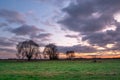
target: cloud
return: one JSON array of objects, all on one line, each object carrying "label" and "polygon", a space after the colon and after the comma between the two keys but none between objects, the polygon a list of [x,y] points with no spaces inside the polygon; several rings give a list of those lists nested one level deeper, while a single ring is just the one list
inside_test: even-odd
[{"label": "cloud", "polygon": [[18,42],[22,42],[23,41],[28,40],[28,38],[20,36],[14,36],[12,37],[0,37],[0,48],[13,48],[17,45],[15,44],[18,44]]},{"label": "cloud", "polygon": [[69,35],[65,35],[65,37],[72,38],[76,39],[79,44],[81,40],[81,38],[80,40],[79,35],[71,35],[67,34]]},{"label": "cloud", "polygon": [[4,52],[11,53],[15,53],[16,51],[12,49],[2,48],[0,48],[0,52]]},{"label": "cloud", "polygon": [[78,38],[78,35],[65,35],[65,37],[72,38]]},{"label": "cloud", "polygon": [[13,46],[15,44],[13,42],[8,39],[10,38],[0,37],[0,46],[2,47]]},{"label": "cloud", "polygon": [[31,37],[42,38],[47,38],[53,35],[49,33],[41,33],[41,34],[34,36]]},{"label": "cloud", "polygon": [[36,34],[40,32],[43,32],[45,30],[37,28],[36,26],[30,25],[23,25],[19,27],[11,30],[11,32],[16,34],[17,35],[29,35]]},{"label": "cloud", "polygon": [[[68,7],[64,8],[63,7],[63,12],[67,13],[67,14],[63,20],[62,20],[58,22],[64,25],[64,27],[65,27],[70,30],[82,33],[83,34],[87,34],[93,32],[99,31],[105,28],[106,25],[110,25],[115,22],[114,18],[113,17],[114,13],[116,13],[118,10],[118,8],[115,12],[113,12],[113,8],[111,11],[111,6],[113,5],[110,5],[111,1],[108,1],[108,3],[104,4],[108,9],[105,10],[107,11],[103,10],[103,3],[100,4],[100,2],[99,4],[100,0],[94,1],[96,0],[87,1],[89,0],[82,0],[80,1],[76,1],[78,2],[77,4],[73,4],[71,3]],[[107,6],[106,6],[107,4],[109,5]],[[117,4],[112,4],[115,5]]]},{"label": "cloud", "polygon": [[86,41],[87,40],[89,44],[94,45],[100,46],[103,47],[108,44],[111,43],[115,42],[113,41],[113,37],[112,36],[105,33],[94,33],[89,35],[88,35],[82,38],[84,39],[81,40]]},{"label": "cloud", "polygon": [[0,9],[0,18],[6,19],[5,20],[9,23],[17,23],[22,24],[26,23],[24,15],[16,11],[9,10],[5,9]]},{"label": "cloud", "polygon": [[[114,44],[116,45],[112,48],[118,47],[118,46],[120,42],[120,26],[119,28],[120,24],[120,23],[116,23],[116,27],[118,27],[114,30],[108,30],[104,32],[98,32],[87,35],[82,38],[83,41],[88,41],[88,43],[92,45],[96,45],[99,46],[104,47],[108,44]],[[120,47],[120,46],[119,45],[119,47]]]},{"label": "cloud", "polygon": [[44,46],[46,41],[50,41],[52,39],[50,39],[52,35],[51,33],[41,33],[39,34],[35,34],[30,36],[31,38],[32,39],[37,42],[38,42],[42,45]]},{"label": "cloud", "polygon": [[67,51],[71,51],[72,50],[76,52],[85,53],[96,52],[96,49],[90,46],[85,46],[79,45],[76,45],[72,46],[67,46],[69,47],[65,46],[58,46],[58,51],[61,52],[65,53]]},{"label": "cloud", "polygon": [[5,59],[12,58],[10,59],[15,58],[16,58],[15,52],[16,54],[17,52],[17,51],[13,49],[4,48],[0,48],[0,59]]},{"label": "cloud", "polygon": [[8,25],[7,23],[0,23],[0,28],[5,26],[9,26]]},{"label": "cloud", "polygon": [[[75,32],[79,32],[82,36],[81,35],[83,41],[88,41],[89,44],[94,45],[101,46],[105,46],[110,43],[114,43],[118,42],[120,38],[119,33],[120,35],[119,31],[120,31],[118,22],[114,19],[114,15],[120,11],[120,1],[118,0],[76,0],[76,3],[72,3],[68,6],[62,9],[63,12],[66,13],[65,15],[62,19],[57,22],[63,25],[61,27]],[[110,26],[113,25],[117,27],[116,30],[107,30],[104,32],[102,31],[108,27],[106,26]],[[113,37],[112,35],[114,35],[114,39]]]}]

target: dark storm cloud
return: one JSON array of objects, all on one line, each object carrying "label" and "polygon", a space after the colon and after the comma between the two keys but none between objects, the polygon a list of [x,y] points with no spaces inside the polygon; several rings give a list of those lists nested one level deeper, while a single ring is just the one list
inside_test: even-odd
[{"label": "dark storm cloud", "polygon": [[18,23],[22,24],[26,22],[23,14],[19,13],[19,12],[5,9],[0,9],[0,18],[2,18],[6,20],[7,22],[12,23]]},{"label": "dark storm cloud", "polygon": [[[85,1],[81,0],[76,2],[79,2],[76,4],[72,4],[72,3],[67,7],[63,9],[64,10],[62,11],[67,13],[67,16],[62,20],[58,22],[61,23],[64,25],[65,25],[65,27],[71,30],[83,33],[95,32],[103,29],[103,27],[104,29],[106,25],[109,25],[115,22],[114,18],[113,17],[114,13],[116,13],[119,9],[119,5],[118,5],[119,1],[117,0],[114,0],[117,4],[117,7],[115,3],[113,4],[112,5],[110,0],[108,1],[109,0],[105,0],[109,2],[107,3],[106,1],[106,5],[104,2],[104,4],[99,0],[90,0],[92,1],[84,0]],[[113,7],[115,7],[115,11],[114,9]],[[106,10],[103,9],[106,8]],[[117,1],[118,1],[117,3],[116,1]]]},{"label": "dark storm cloud", "polygon": [[[66,14],[62,20],[61,20],[57,22],[63,25],[62,28],[64,28],[68,29],[72,31],[78,32],[83,35],[84,35],[83,39],[84,41],[88,41],[89,43],[89,44],[93,45],[104,46],[107,44],[111,43],[115,43],[118,40],[120,40],[119,34],[119,30],[118,32],[120,26],[116,25],[117,21],[114,19],[114,15],[120,11],[120,0],[76,0],[76,3],[72,3],[68,6],[62,9],[62,11],[66,13]],[[106,28],[106,26],[111,26],[109,25],[114,25],[118,28],[114,31],[107,30],[106,32],[102,32],[102,30]],[[113,37],[114,34],[114,39]]]},{"label": "dark storm cloud", "polygon": [[[97,45],[98,46],[104,47],[105,45],[107,45],[107,44],[115,44],[115,47],[118,47],[119,44],[120,42],[120,23],[117,23],[116,26],[117,27],[116,30],[108,30],[106,32],[96,32],[96,33],[92,33],[92,34],[87,35],[82,38],[83,41],[88,41],[91,45]],[[119,47],[120,47],[120,46]]]},{"label": "dark storm cloud", "polygon": [[64,46],[58,46],[58,51],[60,52],[64,52],[65,53],[67,51],[72,51],[72,50],[76,52],[84,53],[95,52],[97,50],[95,48],[88,46],[76,45],[72,46],[68,46],[70,47]]},{"label": "dark storm cloud", "polygon": [[112,36],[105,33],[94,33],[89,35],[88,35],[85,37],[83,37],[83,41],[88,40],[88,41],[90,44],[99,46],[103,47],[108,44],[111,43],[115,42],[113,41],[113,37]]},{"label": "dark storm cloud", "polygon": [[16,34],[17,35],[29,35],[36,34],[40,32],[43,32],[45,30],[40,29],[35,26],[31,25],[23,25],[19,27],[12,30],[10,31]]}]

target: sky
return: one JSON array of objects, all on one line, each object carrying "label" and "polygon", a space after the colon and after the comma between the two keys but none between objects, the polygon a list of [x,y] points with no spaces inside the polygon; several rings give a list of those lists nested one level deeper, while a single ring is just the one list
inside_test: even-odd
[{"label": "sky", "polygon": [[68,50],[74,50],[75,52],[84,53],[92,53],[103,50],[105,51],[118,50],[120,49],[120,0],[0,0],[0,52],[2,55],[0,58],[5,56],[3,55],[7,53],[11,54],[16,53],[17,53],[16,46],[18,43],[27,40],[32,40],[39,44],[42,49],[46,44],[52,43],[58,46],[59,53],[60,52],[64,52]]}]

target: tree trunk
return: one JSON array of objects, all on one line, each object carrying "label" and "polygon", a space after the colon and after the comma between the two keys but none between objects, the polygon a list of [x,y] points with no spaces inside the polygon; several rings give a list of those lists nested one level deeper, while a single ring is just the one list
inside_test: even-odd
[{"label": "tree trunk", "polygon": [[28,57],[28,61],[32,60],[30,59],[32,58]]},{"label": "tree trunk", "polygon": [[32,57],[33,56],[28,56],[27,59],[28,57],[28,61],[30,61]]},{"label": "tree trunk", "polygon": [[54,60],[53,59],[52,55],[49,56],[50,60]]}]

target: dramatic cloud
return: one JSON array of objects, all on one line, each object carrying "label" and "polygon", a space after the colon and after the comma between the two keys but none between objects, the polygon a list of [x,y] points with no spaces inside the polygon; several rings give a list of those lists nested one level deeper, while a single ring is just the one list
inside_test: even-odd
[{"label": "dramatic cloud", "polygon": [[40,32],[41,32],[45,31],[42,29],[36,28],[38,27],[31,25],[33,26],[29,25],[23,25],[19,27],[12,30],[10,31],[16,34],[17,35],[29,35],[36,34]]},{"label": "dramatic cloud", "polygon": [[88,40],[89,43],[95,45],[104,47],[105,45],[113,42],[113,38],[111,36],[104,33],[94,33],[90,35],[88,35],[85,37],[83,37],[83,41]]},{"label": "dramatic cloud", "polygon": [[[99,46],[103,47],[107,45],[108,44],[115,44],[116,46],[114,47],[118,47],[118,45],[120,41],[120,26],[119,28],[120,24],[120,23],[117,23],[116,26],[117,28],[114,30],[108,30],[105,32],[99,32],[93,33],[89,35],[87,35],[82,38],[84,42],[85,41],[87,40],[90,44]],[[120,47],[120,46],[119,45],[119,47]]]},{"label": "dramatic cloud", "polygon": [[26,22],[25,19],[24,15],[16,11],[13,11],[4,9],[0,9],[0,18],[2,18],[6,20],[7,22],[12,23],[18,23],[22,24]]},{"label": "dramatic cloud", "polygon": [[[68,6],[62,9],[62,11],[66,13],[66,14],[63,19],[58,22],[59,24],[60,22],[63,26],[61,27],[64,28],[68,29],[72,31],[78,32],[83,36],[84,36],[82,40],[84,41],[88,41],[89,44],[94,45],[101,46],[105,46],[110,43],[116,43],[120,39],[119,32],[120,29],[119,28],[120,25],[118,25],[119,21],[118,23],[116,19],[115,21],[114,15],[120,11],[120,1],[118,0],[76,0],[76,3],[72,3]],[[103,30],[107,28],[109,26],[110,26],[113,25],[117,27],[114,31],[112,30],[107,30],[103,32]],[[114,39],[113,37],[114,34]]]}]

